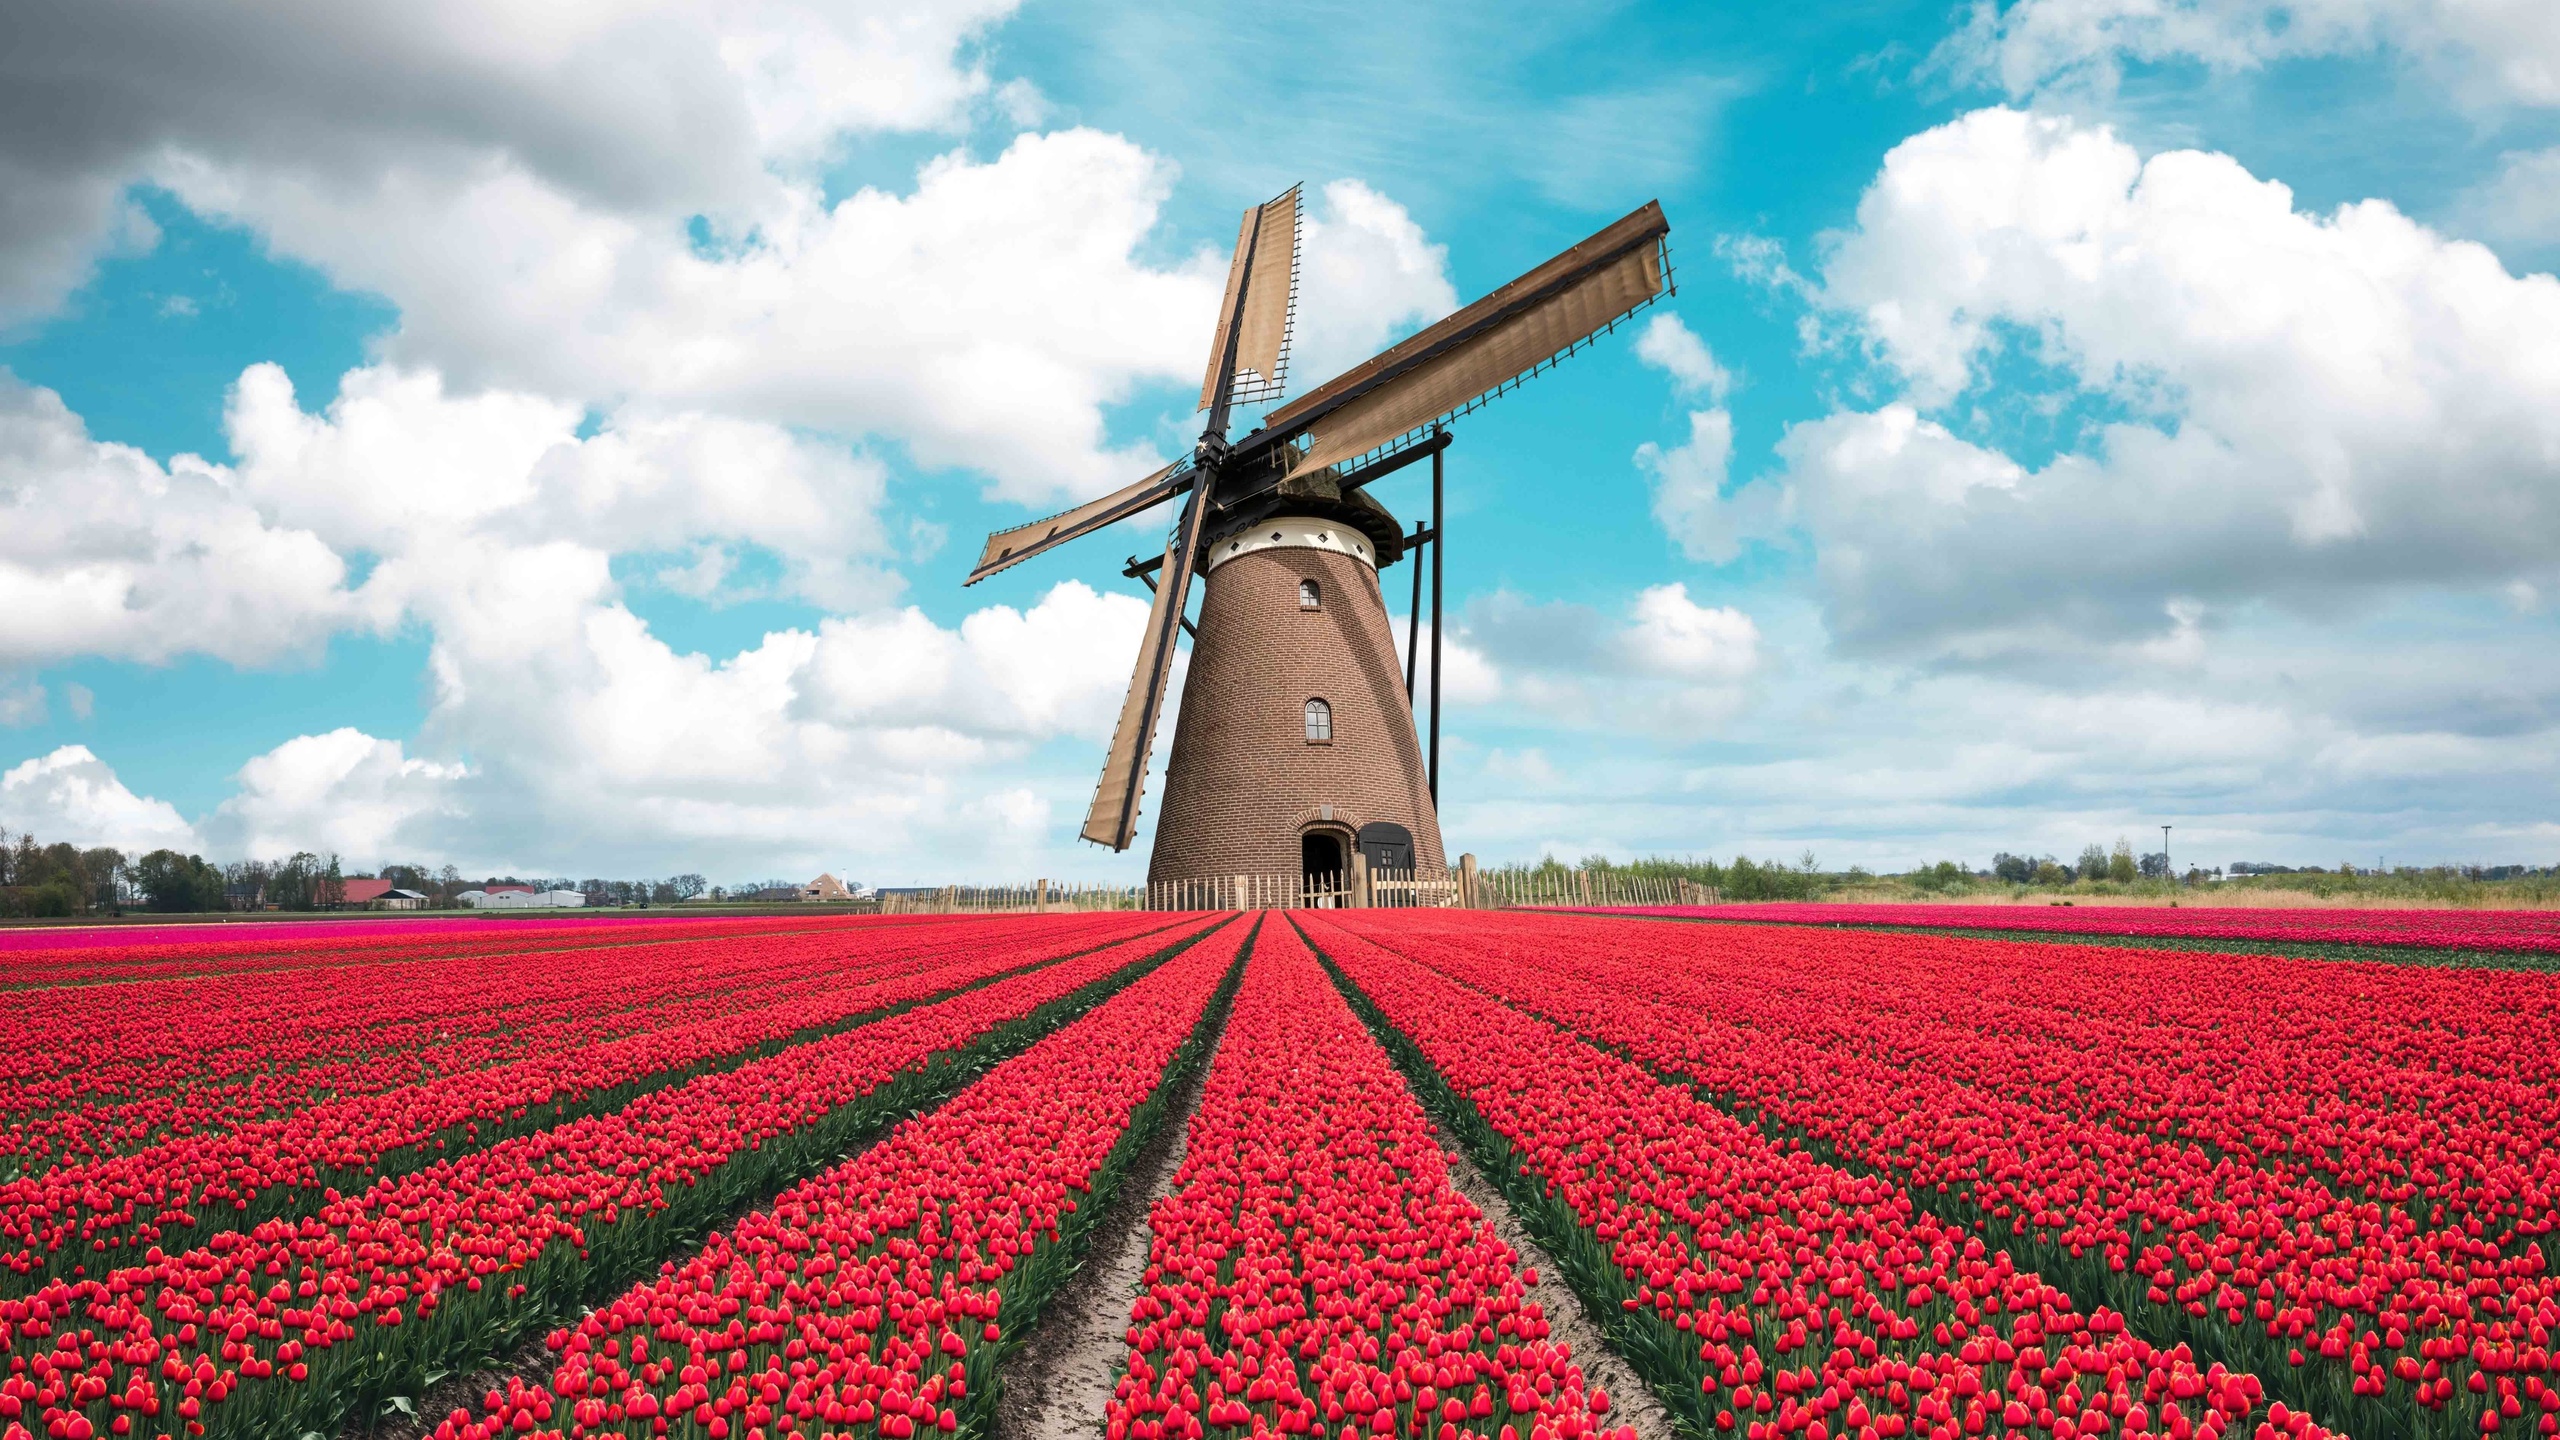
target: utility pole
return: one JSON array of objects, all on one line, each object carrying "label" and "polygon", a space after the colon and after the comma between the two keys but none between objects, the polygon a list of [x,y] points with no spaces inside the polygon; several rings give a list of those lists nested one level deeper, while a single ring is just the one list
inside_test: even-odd
[{"label": "utility pole", "polygon": [[2164,874],[2174,884],[2175,878],[2174,867],[2170,860],[2169,844],[2171,825],[2165,824],[2161,826],[2163,833],[2163,849],[2162,853]]}]

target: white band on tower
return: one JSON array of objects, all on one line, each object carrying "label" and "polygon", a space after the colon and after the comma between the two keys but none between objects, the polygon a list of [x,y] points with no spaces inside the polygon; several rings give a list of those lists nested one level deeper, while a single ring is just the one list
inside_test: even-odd
[{"label": "white band on tower", "polygon": [[1209,549],[1205,570],[1210,572],[1229,559],[1257,551],[1287,548],[1323,549],[1348,556],[1375,569],[1376,557],[1368,551],[1368,535],[1335,521],[1286,517],[1270,519],[1243,531],[1220,538]]}]

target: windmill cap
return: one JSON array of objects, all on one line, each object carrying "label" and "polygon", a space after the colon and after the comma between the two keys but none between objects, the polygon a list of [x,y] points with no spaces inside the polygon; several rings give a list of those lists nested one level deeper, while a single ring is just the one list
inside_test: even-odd
[{"label": "windmill cap", "polygon": [[[1221,517],[1203,540],[1204,560],[1212,570],[1225,557],[1281,544],[1339,549],[1373,566],[1384,567],[1403,557],[1404,534],[1395,516],[1362,489],[1344,494],[1330,469],[1288,479],[1273,491],[1252,501],[1229,517]],[[1295,533],[1302,524],[1315,527],[1302,538]],[[1283,540],[1269,538],[1274,528],[1282,530]],[[1317,540],[1319,534],[1329,534],[1331,539]]]}]

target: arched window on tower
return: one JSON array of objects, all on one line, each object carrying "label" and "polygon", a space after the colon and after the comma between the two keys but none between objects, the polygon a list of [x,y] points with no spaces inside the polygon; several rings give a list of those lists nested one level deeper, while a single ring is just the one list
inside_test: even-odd
[{"label": "arched window on tower", "polygon": [[1306,701],[1304,709],[1306,740],[1310,743],[1329,743],[1332,737],[1332,722],[1329,704],[1321,698],[1312,698]]},{"label": "arched window on tower", "polygon": [[1313,579],[1301,579],[1298,588],[1298,603],[1302,610],[1312,611],[1321,609],[1321,592],[1319,582]]}]

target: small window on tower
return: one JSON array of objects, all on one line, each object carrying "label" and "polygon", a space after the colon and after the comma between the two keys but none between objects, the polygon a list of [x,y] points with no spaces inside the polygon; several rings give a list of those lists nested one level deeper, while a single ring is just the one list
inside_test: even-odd
[{"label": "small window on tower", "polygon": [[1304,708],[1306,740],[1310,743],[1329,743],[1332,737],[1331,711],[1328,703],[1324,699],[1316,698],[1307,700]]},{"label": "small window on tower", "polygon": [[1299,606],[1303,610],[1319,610],[1321,606],[1321,592],[1319,583],[1313,579],[1305,579],[1300,582],[1298,589]]}]

